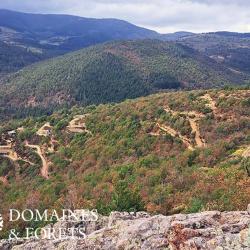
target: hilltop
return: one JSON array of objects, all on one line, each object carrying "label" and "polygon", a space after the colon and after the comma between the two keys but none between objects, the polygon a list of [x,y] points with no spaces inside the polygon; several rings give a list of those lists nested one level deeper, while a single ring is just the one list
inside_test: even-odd
[{"label": "hilltop", "polygon": [[[110,104],[80,108],[64,109],[48,116],[1,122],[0,166],[1,186],[0,197],[1,201],[0,210],[4,213],[10,206],[16,208],[35,207],[35,209],[65,207],[72,208],[97,208],[100,213],[105,214],[115,210],[121,211],[142,210],[152,213],[173,214],[181,212],[186,213],[208,210],[243,210],[250,201],[249,191],[250,161],[250,94],[249,89],[218,90],[162,93],[123,102],[119,104]],[[18,228],[24,228],[21,223]]]},{"label": "hilltop", "polygon": [[142,40],[140,41],[129,41],[113,42],[88,48],[40,63],[35,64],[20,71],[10,76],[3,81],[0,92],[0,105],[3,109],[4,115],[9,115],[13,113],[22,113],[32,114],[32,110],[39,114],[39,110],[51,110],[64,105],[71,106],[75,104],[87,105],[111,102],[118,102],[130,98],[134,98],[147,95],[160,90],[187,88],[203,88],[216,87],[231,84],[243,84],[245,75],[231,70],[217,63],[213,60],[188,47],[170,42],[163,42],[156,40]]}]

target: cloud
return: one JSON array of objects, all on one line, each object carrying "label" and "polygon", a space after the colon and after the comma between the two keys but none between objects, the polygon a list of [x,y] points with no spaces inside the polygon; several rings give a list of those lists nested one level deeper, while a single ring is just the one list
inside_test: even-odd
[{"label": "cloud", "polygon": [[221,1],[215,0],[183,0],[185,1],[194,2],[203,3],[211,5],[212,4],[216,5],[221,4],[231,4],[245,6],[250,6],[250,2],[247,0],[219,0]]},{"label": "cloud", "polygon": [[250,1],[242,0],[235,1],[231,0],[152,0],[65,0],[13,0],[5,0],[0,3],[0,8],[4,8],[22,11],[40,13],[61,13],[100,18],[109,18],[109,17],[127,20],[135,24],[153,29],[163,33],[184,30],[196,32],[204,32],[220,30],[228,30],[242,32],[250,32],[250,12],[249,14]]}]

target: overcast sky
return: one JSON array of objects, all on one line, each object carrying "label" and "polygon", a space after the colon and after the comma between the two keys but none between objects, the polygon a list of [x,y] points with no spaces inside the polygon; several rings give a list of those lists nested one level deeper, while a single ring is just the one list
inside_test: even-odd
[{"label": "overcast sky", "polygon": [[86,17],[105,18],[116,18],[126,20],[140,26],[150,28],[162,33],[181,31],[203,32],[223,30],[243,32],[250,32],[250,0],[0,0],[0,8],[10,9],[27,12],[42,13],[61,13],[77,15]]}]

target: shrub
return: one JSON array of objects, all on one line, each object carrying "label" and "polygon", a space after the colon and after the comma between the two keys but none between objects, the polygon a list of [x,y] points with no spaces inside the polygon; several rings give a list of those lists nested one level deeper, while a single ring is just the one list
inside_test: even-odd
[{"label": "shrub", "polygon": [[133,190],[129,189],[128,184],[126,181],[119,181],[115,186],[115,188],[112,199],[113,201],[113,209],[117,211],[140,211],[144,210],[144,205],[139,193],[137,190]]}]

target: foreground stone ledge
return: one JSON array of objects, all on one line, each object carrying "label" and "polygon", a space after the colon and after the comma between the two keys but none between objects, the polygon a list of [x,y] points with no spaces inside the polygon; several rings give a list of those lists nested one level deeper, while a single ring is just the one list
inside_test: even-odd
[{"label": "foreground stone ledge", "polygon": [[39,240],[31,239],[28,241],[21,240],[14,242],[9,242],[5,240],[0,241],[0,250],[29,250],[33,249],[42,250],[50,249],[65,250],[76,250],[80,249],[97,250],[137,249],[152,250],[159,249],[180,250],[191,250],[206,249],[217,250],[245,250],[250,249],[250,205],[246,211],[223,212],[213,211],[191,214],[179,214],[171,216],[156,215],[152,216],[144,212],[133,213],[119,212],[112,212],[109,217],[100,216],[98,221],[79,225],[75,223],[58,223],[49,226],[55,228],[66,227],[86,227],[87,240],[81,239],[51,240]]}]

